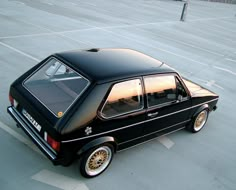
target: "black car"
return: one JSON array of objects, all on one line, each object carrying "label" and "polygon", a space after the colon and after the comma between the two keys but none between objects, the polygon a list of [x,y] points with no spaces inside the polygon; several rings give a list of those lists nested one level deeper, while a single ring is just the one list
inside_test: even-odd
[{"label": "black car", "polygon": [[11,85],[9,96],[11,104],[8,108],[9,113],[17,123],[49,159],[56,165],[60,164],[66,166],[72,163],[76,158],[81,158],[80,167],[81,174],[86,177],[93,177],[102,173],[109,165],[115,152],[165,134],[185,128],[194,133],[200,131],[206,123],[209,113],[215,109],[219,96],[212,92],[182,77],[171,67],[151,57],[130,49],[89,49],[91,50],[63,52],[51,55],[24,74]]}]

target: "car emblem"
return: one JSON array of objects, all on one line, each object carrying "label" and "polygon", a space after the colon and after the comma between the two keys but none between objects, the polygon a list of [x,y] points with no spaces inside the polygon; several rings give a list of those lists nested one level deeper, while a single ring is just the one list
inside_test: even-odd
[{"label": "car emblem", "polygon": [[86,135],[90,135],[88,134],[92,133],[92,127],[88,127],[90,126],[86,127],[85,131]]}]

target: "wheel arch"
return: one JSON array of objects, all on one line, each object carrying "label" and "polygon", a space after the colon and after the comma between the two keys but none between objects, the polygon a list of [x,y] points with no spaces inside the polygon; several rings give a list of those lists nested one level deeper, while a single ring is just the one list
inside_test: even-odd
[{"label": "wheel arch", "polygon": [[108,136],[104,136],[106,137],[101,137],[93,140],[84,145],[77,153],[78,156],[82,154],[92,148],[103,144],[106,143],[107,143],[111,144],[114,148],[114,152],[116,152],[117,148],[117,142],[116,142],[114,137]]},{"label": "wheel arch", "polygon": [[205,105],[200,106],[194,113],[192,117],[193,118],[195,118],[199,113],[205,109],[208,109],[206,110],[210,111],[210,108],[208,104],[203,104]]}]

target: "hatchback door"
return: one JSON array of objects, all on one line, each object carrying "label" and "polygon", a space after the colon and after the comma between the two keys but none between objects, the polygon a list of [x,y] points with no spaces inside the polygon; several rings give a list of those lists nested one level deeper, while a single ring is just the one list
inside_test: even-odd
[{"label": "hatchback door", "polygon": [[58,126],[61,121],[65,121],[63,117],[65,114],[79,97],[86,90],[90,83],[88,80],[65,64],[53,57],[51,57],[43,63],[41,63],[23,75],[11,85],[9,98],[12,106],[8,107],[8,111],[12,117],[16,120],[17,124],[24,130],[26,134],[30,136],[37,146],[41,149],[53,160],[55,160],[56,151],[59,153],[61,137]]},{"label": "hatchback door", "polygon": [[147,100],[147,104],[146,121],[145,126],[143,130],[144,135],[152,134],[156,135],[160,135],[172,131],[180,129],[182,127],[189,121],[189,117],[191,105],[191,100],[186,89],[182,83],[181,79],[177,76],[173,74],[157,75],[148,76],[144,77],[144,81]]}]

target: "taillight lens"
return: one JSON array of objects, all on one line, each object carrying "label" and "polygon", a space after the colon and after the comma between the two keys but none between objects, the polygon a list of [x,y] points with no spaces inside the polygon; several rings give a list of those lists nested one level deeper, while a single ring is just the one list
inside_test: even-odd
[{"label": "taillight lens", "polygon": [[60,142],[58,142],[51,137],[47,134],[46,136],[46,140],[51,147],[55,150],[59,152],[60,148]]},{"label": "taillight lens", "polygon": [[9,100],[12,106],[17,107],[18,106],[18,102],[9,94]]},{"label": "taillight lens", "polygon": [[14,105],[14,101],[13,97],[9,94],[9,100],[12,106]]}]

